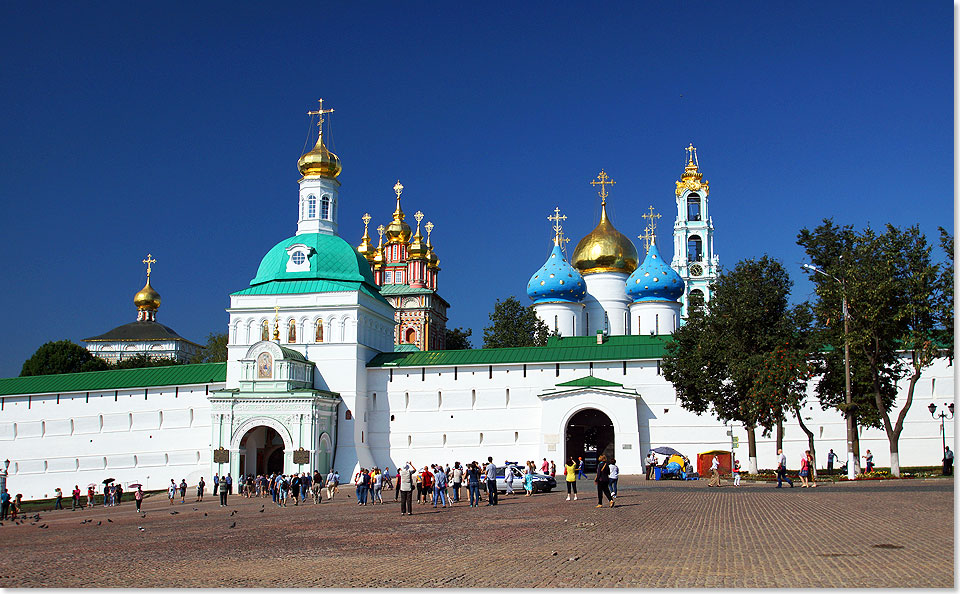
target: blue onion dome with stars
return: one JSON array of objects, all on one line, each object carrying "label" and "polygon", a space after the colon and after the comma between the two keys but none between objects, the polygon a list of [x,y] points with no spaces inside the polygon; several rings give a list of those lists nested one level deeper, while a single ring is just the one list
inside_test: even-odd
[{"label": "blue onion dome with stars", "polygon": [[626,293],[634,302],[657,301],[676,301],[683,295],[685,284],[679,274],[664,261],[655,242],[652,242],[642,263],[628,278],[626,284]]},{"label": "blue onion dome with stars", "polygon": [[586,290],[583,278],[579,272],[571,266],[564,256],[559,244],[555,243],[549,257],[544,264],[531,278],[527,286],[527,295],[536,303],[559,302],[579,302],[584,298]]}]

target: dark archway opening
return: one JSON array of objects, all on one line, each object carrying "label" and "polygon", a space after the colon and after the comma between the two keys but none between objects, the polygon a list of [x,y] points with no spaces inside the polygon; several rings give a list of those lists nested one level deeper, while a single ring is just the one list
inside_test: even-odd
[{"label": "dark archway opening", "polygon": [[585,409],[575,414],[568,422],[565,433],[565,454],[567,458],[583,458],[585,470],[589,472],[595,471],[598,457],[602,454],[606,456],[608,460],[614,456],[615,448],[614,428],[611,420],[607,415],[597,409]]},{"label": "dark archway opening", "polygon": [[240,467],[242,474],[268,474],[274,472],[283,473],[284,455],[284,445],[282,437],[272,428],[264,426],[258,426],[247,432],[241,440],[240,445],[241,450]]}]

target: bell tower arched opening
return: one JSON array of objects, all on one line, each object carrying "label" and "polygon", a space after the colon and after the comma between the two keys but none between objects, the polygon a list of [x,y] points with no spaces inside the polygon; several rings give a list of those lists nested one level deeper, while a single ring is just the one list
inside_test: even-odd
[{"label": "bell tower arched opening", "polygon": [[603,453],[609,459],[614,456],[615,448],[614,426],[610,418],[604,413],[597,409],[587,408],[573,415],[568,422],[565,431],[565,459],[582,457],[584,461],[584,468],[588,471],[595,471],[598,457]]}]

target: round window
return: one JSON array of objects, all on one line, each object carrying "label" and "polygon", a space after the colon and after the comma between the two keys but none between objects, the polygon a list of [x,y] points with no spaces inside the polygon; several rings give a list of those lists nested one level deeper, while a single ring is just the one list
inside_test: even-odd
[{"label": "round window", "polygon": [[297,251],[292,255],[292,259],[295,264],[299,265],[303,264],[306,258],[303,252]]}]

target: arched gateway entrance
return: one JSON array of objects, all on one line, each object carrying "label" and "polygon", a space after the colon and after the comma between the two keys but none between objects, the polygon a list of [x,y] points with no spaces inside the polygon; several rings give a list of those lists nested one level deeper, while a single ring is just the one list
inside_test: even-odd
[{"label": "arched gateway entrance", "polygon": [[609,459],[614,456],[615,447],[614,428],[611,419],[604,413],[596,409],[589,408],[580,411],[570,418],[565,431],[565,458],[574,458],[583,457],[585,470],[593,472],[596,468],[598,456],[604,454]]},{"label": "arched gateway entrance", "polygon": [[239,460],[241,474],[257,474],[284,473],[284,443],[282,438],[275,429],[265,426],[257,426],[246,432],[240,441]]}]

